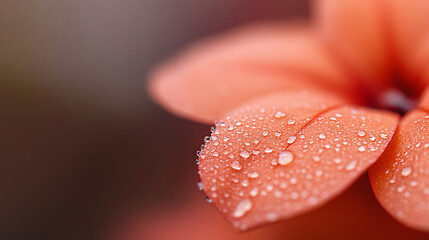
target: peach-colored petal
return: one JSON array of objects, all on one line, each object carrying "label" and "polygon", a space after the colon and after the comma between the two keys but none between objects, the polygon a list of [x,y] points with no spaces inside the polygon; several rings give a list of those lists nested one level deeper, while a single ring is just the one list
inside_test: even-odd
[{"label": "peach-colored petal", "polygon": [[382,20],[380,14],[379,2],[372,0],[316,0],[314,8],[315,14],[314,21],[317,29],[320,35],[326,42],[337,56],[343,59],[359,76],[361,81],[368,87],[378,90],[383,88],[390,87],[389,70],[390,65],[388,55],[388,49],[386,45]]},{"label": "peach-colored petal", "polygon": [[137,216],[123,219],[106,233],[107,237],[102,239],[113,240],[221,240],[259,240],[263,239],[276,240],[288,239],[292,240],[305,239],[356,240],[369,239],[373,240],[386,239],[392,240],[397,239],[427,239],[428,235],[421,232],[414,231],[396,222],[382,209],[374,198],[369,186],[366,174],[343,194],[324,206],[307,214],[301,215],[291,219],[243,233],[233,231],[212,207],[201,201],[202,195],[195,196],[187,205],[175,205],[171,207],[156,208],[151,211],[140,212]]},{"label": "peach-colored petal", "polygon": [[342,101],[327,94],[300,90],[278,93],[248,102],[228,115],[216,124],[216,129],[201,153],[199,169],[204,190],[225,217],[238,229],[244,230],[265,223],[293,216],[321,205],[340,193],[367,169],[381,154],[389,142],[397,125],[398,115],[387,112],[344,106]]},{"label": "peach-colored petal", "polygon": [[429,3],[425,0],[412,0],[408,1],[398,0],[385,1],[363,0],[317,0],[315,6],[315,23],[320,34],[336,53],[347,61],[356,71],[362,75],[362,80],[371,81],[366,85],[375,87],[376,91],[393,87],[400,87],[410,95],[417,96],[429,82],[429,78],[425,77],[425,70],[429,60]]},{"label": "peach-colored petal", "polygon": [[377,198],[387,211],[400,221],[412,227],[424,230],[429,231],[429,124],[429,112],[427,111],[429,104],[429,91],[427,91],[421,103],[420,108],[409,113],[404,117],[394,137],[385,152],[380,159],[369,171],[372,187]]},{"label": "peach-colored petal", "polygon": [[309,87],[309,82],[313,88],[322,87],[353,99],[358,95],[354,88],[354,83],[348,79],[348,73],[338,65],[336,61],[319,43],[313,36],[312,32],[304,26],[279,23],[266,23],[237,30],[212,40],[207,41],[193,47],[177,59],[164,65],[153,74],[150,84],[151,92],[159,102],[169,110],[181,116],[207,123],[213,121],[246,100],[272,92],[300,86]]},{"label": "peach-colored petal", "polygon": [[419,95],[428,83],[428,79],[425,79],[420,76],[428,64],[429,54],[427,43],[429,39],[429,3],[425,0],[393,0],[391,1],[382,1],[383,5],[382,13],[386,20],[388,39],[394,53],[394,59],[399,69],[406,78],[406,82],[409,86],[409,90]]}]

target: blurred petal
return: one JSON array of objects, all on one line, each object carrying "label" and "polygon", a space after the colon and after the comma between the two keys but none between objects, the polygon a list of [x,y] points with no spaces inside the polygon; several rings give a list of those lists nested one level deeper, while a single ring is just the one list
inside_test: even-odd
[{"label": "blurred petal", "polygon": [[380,14],[380,9],[378,1],[368,0],[319,0],[315,2],[314,10],[315,12],[315,23],[319,33],[330,47],[332,51],[345,61],[359,76],[362,83],[366,86],[378,90],[390,86],[389,63],[388,54],[384,36],[385,32]]},{"label": "blurred petal", "polygon": [[405,1],[401,0],[394,0],[390,1],[382,1],[384,10],[382,13],[386,19],[387,23],[388,38],[391,42],[394,52],[394,60],[404,73],[407,78],[407,83],[414,87],[413,90],[420,94],[428,82],[428,80],[415,75],[414,74],[420,75],[426,66],[428,66],[429,52],[426,45],[429,39],[429,3],[425,0],[409,0]]},{"label": "blurred petal", "polygon": [[109,240],[177,240],[254,240],[267,239],[271,240],[296,239],[347,239],[352,240],[371,239],[375,240],[382,239],[427,239],[429,235],[409,229],[398,223],[385,213],[374,198],[365,175],[342,195],[315,211],[291,219],[243,233],[234,232],[212,207],[202,201],[200,195],[196,196],[188,205],[176,205],[172,208],[165,207],[161,209],[155,209],[141,213],[135,217],[120,221],[120,226],[116,225],[116,232],[107,234]]},{"label": "blurred petal", "polygon": [[386,210],[397,219],[409,226],[419,229],[429,231],[429,124],[429,92],[427,90],[419,108],[407,114],[403,119],[389,146],[378,162],[369,170],[372,187],[377,198]]},{"label": "blurred petal", "polygon": [[152,93],[158,101],[169,110],[181,116],[208,123],[213,121],[246,100],[272,92],[302,86],[322,87],[352,99],[358,97],[352,82],[348,80],[348,75],[314,38],[309,29],[299,25],[287,25],[283,23],[268,23],[249,27],[235,31],[215,39],[206,41],[193,47],[177,59],[164,65],[153,74],[150,84]]},{"label": "blurred petal", "polygon": [[204,190],[225,217],[238,229],[244,230],[265,223],[293,216],[321,205],[340,193],[365,171],[381,154],[389,142],[397,126],[398,116],[388,112],[371,110],[364,108],[354,108],[346,106],[338,99],[324,93],[304,91],[289,91],[271,95],[251,101],[229,113],[223,120],[217,123],[215,131],[201,153],[199,171]]},{"label": "blurred petal", "polygon": [[351,67],[361,74],[367,85],[375,87],[375,92],[390,87],[400,87],[411,95],[419,95],[429,80],[424,74],[429,61],[429,3],[425,0],[414,0],[406,1],[400,0],[384,1],[362,0],[317,0],[315,6],[315,22],[322,37],[340,57],[344,58]]}]

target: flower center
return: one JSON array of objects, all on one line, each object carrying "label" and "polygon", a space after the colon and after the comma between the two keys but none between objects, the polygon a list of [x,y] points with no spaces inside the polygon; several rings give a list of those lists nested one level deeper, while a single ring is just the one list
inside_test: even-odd
[{"label": "flower center", "polygon": [[371,99],[368,105],[374,108],[392,111],[396,112],[402,115],[404,115],[409,111],[416,107],[418,101],[418,97],[416,93],[411,91],[407,87],[400,83],[404,82],[402,78],[396,77],[392,80],[395,84],[397,86],[383,91]]}]

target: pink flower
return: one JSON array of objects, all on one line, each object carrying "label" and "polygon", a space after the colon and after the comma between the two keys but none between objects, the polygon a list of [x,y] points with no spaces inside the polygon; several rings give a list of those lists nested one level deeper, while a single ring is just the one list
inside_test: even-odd
[{"label": "pink flower", "polygon": [[[337,216],[355,207],[361,196],[364,202],[371,198],[370,192],[360,189],[350,190],[343,196],[339,196],[367,171],[375,197],[389,214],[408,227],[429,231],[429,91],[422,93],[429,80],[429,3],[425,1],[320,0],[315,2],[315,16],[310,27],[304,23],[265,23],[240,29],[196,45],[176,59],[160,67],[154,74],[150,83],[153,95],[160,104],[173,113],[203,123],[217,122],[211,136],[205,139],[205,145],[199,154],[199,171],[203,189],[214,205],[235,229],[242,230],[315,211],[323,205],[331,206],[331,210],[318,216],[313,214],[309,219],[329,222],[336,219],[339,228],[343,227]],[[408,231],[383,218],[383,226],[396,226],[386,231],[394,237]],[[371,220],[370,212],[363,210],[362,219],[356,219],[356,228]],[[403,117],[389,110],[407,111]],[[207,214],[194,209],[189,215]],[[384,215],[374,206],[375,217]],[[295,226],[293,218],[288,221],[288,226]],[[293,233],[294,229],[289,228],[284,234]],[[278,228],[270,234],[279,234]],[[234,239],[223,235],[223,239]],[[419,97],[418,105],[413,103]],[[332,206],[335,201],[339,206]]]}]

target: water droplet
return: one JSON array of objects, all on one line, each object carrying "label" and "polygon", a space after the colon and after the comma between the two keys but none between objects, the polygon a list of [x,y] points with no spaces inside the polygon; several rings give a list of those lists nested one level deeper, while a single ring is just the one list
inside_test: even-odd
[{"label": "water droplet", "polygon": [[319,135],[320,140],[321,139],[325,139],[327,137],[322,133],[320,134]]},{"label": "water droplet", "polygon": [[255,171],[253,172],[249,172],[248,175],[249,178],[258,178],[259,177],[259,173]]},{"label": "water droplet", "polygon": [[381,133],[380,136],[381,138],[386,139],[388,138],[388,135],[384,133]]},{"label": "water droplet", "polygon": [[239,161],[235,160],[230,164],[230,167],[236,170],[241,170],[242,168],[242,167]]},{"label": "water droplet", "polygon": [[277,137],[280,137],[281,135],[281,133],[279,132],[275,132],[275,134],[273,134]]},{"label": "water droplet", "polygon": [[244,188],[245,187],[249,186],[249,180],[245,179],[244,178],[241,182],[241,184]]},{"label": "water droplet", "polygon": [[263,151],[265,151],[265,153],[269,153],[273,152],[273,149],[269,148],[267,148]]},{"label": "water droplet", "polygon": [[265,136],[267,136],[269,134],[268,131],[263,131],[262,135]]},{"label": "water droplet", "polygon": [[357,134],[362,137],[365,136],[365,132],[361,130],[359,130]]},{"label": "water droplet", "polygon": [[278,111],[274,113],[274,118],[283,118],[286,114],[280,111]]},{"label": "water droplet", "polygon": [[251,189],[249,193],[251,195],[249,196],[256,197],[257,196],[259,191],[257,190],[259,189],[255,187]]},{"label": "water droplet", "polygon": [[398,192],[400,193],[404,191],[406,186],[404,185],[400,185],[397,189]]},{"label": "water droplet", "polygon": [[313,160],[316,162],[320,162],[320,157],[318,156],[313,156]]},{"label": "water droplet", "polygon": [[285,151],[279,154],[278,163],[283,166],[290,164],[294,159],[294,156],[292,152],[288,151]]},{"label": "water droplet", "polygon": [[369,138],[370,141],[375,141],[376,139],[377,138],[373,135],[370,135]]},{"label": "water droplet", "polygon": [[243,150],[240,154],[240,156],[246,159],[250,156],[250,153],[249,152],[244,150],[244,152]]},{"label": "water droplet", "polygon": [[234,212],[233,210],[232,216],[235,218],[240,218],[242,217],[248,212],[252,209],[253,205],[252,201],[250,199],[246,198],[242,200],[236,205]]},{"label": "water droplet", "polygon": [[293,119],[289,119],[287,123],[290,125],[292,125],[296,123],[297,122]]},{"label": "water droplet", "polygon": [[363,152],[367,149],[363,146],[359,146],[358,151]]},{"label": "water droplet", "polygon": [[412,171],[411,167],[406,167],[402,169],[401,174],[403,176],[409,176],[410,175]]},{"label": "water droplet", "polygon": [[342,159],[338,158],[335,158],[334,161],[335,164],[341,164],[342,163]]},{"label": "water droplet", "polygon": [[292,184],[296,184],[298,181],[298,179],[294,177],[293,177],[289,179],[289,182]]},{"label": "water droplet", "polygon": [[202,191],[203,190],[203,186],[202,182],[198,182],[197,184],[198,190]]},{"label": "water droplet", "polygon": [[347,171],[351,171],[355,169],[357,165],[357,160],[351,160],[353,161],[349,162],[345,168]]},{"label": "water droplet", "polygon": [[288,144],[290,144],[296,141],[297,137],[295,136],[290,136],[287,141]]},{"label": "water droplet", "polygon": [[236,124],[237,126],[241,126],[243,124],[239,121],[237,121]]}]

